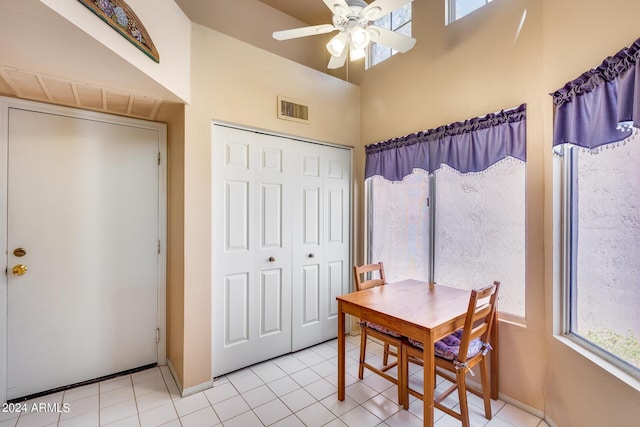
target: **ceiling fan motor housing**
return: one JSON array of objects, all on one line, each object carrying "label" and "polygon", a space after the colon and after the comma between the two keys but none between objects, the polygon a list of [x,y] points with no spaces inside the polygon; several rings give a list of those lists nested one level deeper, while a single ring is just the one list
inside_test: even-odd
[{"label": "ceiling fan motor housing", "polygon": [[351,27],[355,24],[362,27],[366,27],[369,21],[363,14],[363,9],[369,5],[363,0],[345,0],[350,9],[351,10],[342,12],[342,10],[334,10],[333,21],[334,26],[338,27],[343,31],[349,28],[351,22]]},{"label": "ceiling fan motor housing", "polygon": [[363,0],[346,0],[347,4],[351,7],[357,6],[358,7],[363,8],[367,6],[367,3]]}]

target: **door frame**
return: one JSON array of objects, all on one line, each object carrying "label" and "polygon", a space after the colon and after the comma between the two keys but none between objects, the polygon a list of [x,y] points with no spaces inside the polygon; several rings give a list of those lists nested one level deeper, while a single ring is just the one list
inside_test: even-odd
[{"label": "door frame", "polygon": [[7,392],[8,344],[8,300],[8,255],[6,251],[8,242],[8,209],[8,138],[9,112],[11,108],[56,115],[79,119],[150,129],[158,132],[160,160],[158,175],[158,235],[160,243],[160,253],[158,257],[157,310],[158,315],[157,324],[160,330],[157,356],[159,365],[166,365],[166,273],[167,235],[166,231],[167,221],[167,126],[163,123],[142,120],[83,110],[0,96],[0,247],[4,253],[1,258],[6,270],[6,274],[0,274],[0,403],[6,402]]},{"label": "door frame", "polygon": [[[312,144],[333,147],[347,150],[349,154],[350,169],[349,178],[349,195],[348,199],[349,219],[348,229],[349,243],[349,269],[347,281],[343,287],[343,293],[348,293],[352,291],[353,287],[353,274],[351,274],[351,267],[355,258],[354,249],[355,232],[354,221],[354,147],[336,144],[278,132],[217,120],[212,120],[210,129],[211,141],[211,162],[212,166],[214,162],[214,145],[218,143],[213,138],[215,126],[221,126],[238,130],[271,136],[295,141],[299,143]],[[211,261],[211,305],[212,311],[215,303],[213,299],[213,287],[215,282],[217,266],[214,250],[214,244],[212,240]],[[216,326],[212,314],[211,319],[212,325],[211,336],[212,334],[211,349],[211,372],[214,372],[214,353],[213,348],[214,344],[213,335],[213,330]],[[219,177],[216,170],[211,169],[211,185],[212,191],[215,187],[215,183]],[[351,331],[351,320],[348,315],[345,321],[345,327],[347,331]],[[213,235],[216,229],[216,225],[212,214],[211,221],[211,229]],[[212,194],[211,201],[213,210],[214,198]]]}]

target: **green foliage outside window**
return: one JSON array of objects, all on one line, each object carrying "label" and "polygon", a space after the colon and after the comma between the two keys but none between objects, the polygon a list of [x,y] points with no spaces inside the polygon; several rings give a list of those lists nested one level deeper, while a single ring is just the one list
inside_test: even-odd
[{"label": "green foliage outside window", "polygon": [[586,334],[585,338],[607,351],[623,359],[636,367],[640,367],[640,341],[630,329],[627,335],[623,335],[609,330],[593,330]]}]

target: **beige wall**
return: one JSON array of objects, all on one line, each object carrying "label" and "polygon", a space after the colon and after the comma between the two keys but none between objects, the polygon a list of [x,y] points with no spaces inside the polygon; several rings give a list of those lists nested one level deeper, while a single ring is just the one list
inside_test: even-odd
[{"label": "beige wall", "polygon": [[[178,6],[172,1],[166,0],[149,2],[144,0],[128,0],[127,3],[145,27],[158,51],[161,59],[159,64],[140,54],[140,50],[108,25],[104,25],[96,15],[78,1],[39,0],[108,49],[133,66],[128,68],[138,70],[172,93],[178,99],[189,102],[189,67],[190,21]],[[112,86],[119,87],[123,79],[117,72],[106,67],[105,74],[111,73]],[[61,43],[53,52],[49,51],[51,46],[45,48],[43,53],[47,56],[53,55],[57,48],[68,49],[68,45]],[[89,61],[80,61],[79,67],[96,67]],[[49,61],[50,66],[60,66],[55,62]],[[165,31],[168,24],[171,31]],[[98,55],[89,55],[92,59]],[[100,83],[105,84],[104,80]]]},{"label": "beige wall", "polygon": [[[413,21],[414,37],[418,40],[414,49],[366,71],[362,83],[362,140],[366,144],[528,103],[528,141],[526,191],[527,257],[526,325],[507,323],[500,323],[501,345],[500,392],[539,410],[545,407],[543,391],[545,373],[544,306],[543,221],[544,169],[542,153],[545,146],[540,117],[545,95],[540,91],[542,36],[541,32],[542,10],[540,1],[514,1],[496,0],[484,8],[449,26],[444,26],[444,2],[416,1],[413,5]],[[488,281],[501,279],[491,277]]]},{"label": "beige wall", "polygon": [[330,57],[325,47],[329,36],[316,36],[299,38],[283,41],[276,40],[271,36],[274,31],[303,27],[308,25],[258,0],[212,0],[208,1],[192,0],[180,2],[185,12],[194,22],[206,27],[211,28],[262,49],[269,51],[320,71],[326,70],[326,65]]},{"label": "beige wall", "polygon": [[[192,0],[184,0],[179,2],[184,11],[194,22],[255,46],[320,71],[358,85],[364,71],[364,60],[353,62],[348,61],[346,66],[332,71],[326,68],[331,57],[325,46],[336,33],[332,32],[327,34],[304,37],[281,41],[275,40],[272,36],[272,32],[310,26],[310,24],[300,21],[258,0],[212,0],[208,1]],[[318,23],[331,23],[328,15],[326,20]],[[319,7],[324,8],[324,4]]]},{"label": "beige wall", "polygon": [[[186,108],[184,166],[184,311],[183,366],[175,369],[183,372],[182,383],[185,388],[195,387],[211,379],[211,173],[211,121],[220,121],[297,137],[347,146],[359,145],[359,88],[342,81],[254,47],[194,23],[192,37],[192,102]],[[277,119],[276,99],[279,94],[309,104],[310,124],[304,124]]]},{"label": "beige wall", "polygon": [[497,0],[450,26],[444,26],[444,2],[418,1],[413,2],[413,32],[418,41],[413,50],[372,68],[364,74],[361,85],[362,143],[368,144],[526,103],[528,107],[527,127],[526,226],[527,239],[526,282],[526,325],[500,322],[500,391],[504,397],[517,400],[540,412],[544,411],[549,420],[560,426],[634,425],[640,417],[639,381],[621,381],[552,336],[554,315],[554,274],[551,147],[553,110],[550,93],[638,38],[637,20],[640,4],[634,1],[617,1]]},{"label": "beige wall", "polygon": [[184,322],[185,306],[184,283],[185,244],[184,239],[184,171],[185,143],[184,145],[185,126],[184,122],[185,108],[183,104],[164,103],[158,114],[158,121],[167,123],[167,151],[168,155],[167,176],[167,254],[166,318],[167,357],[171,362],[179,381],[184,377]]},{"label": "beige wall", "polygon": [[[559,271],[552,268],[554,259],[553,244],[557,247],[557,242],[552,239],[552,221],[555,215],[552,209],[553,193],[552,168],[553,160],[551,152],[553,109],[549,99],[545,99],[542,121],[544,125],[545,153],[545,181],[547,191],[545,195],[545,261],[546,271],[545,280],[547,320],[546,325],[548,371],[545,380],[546,408],[548,415],[560,426],[638,425],[640,418],[640,381],[629,378],[619,372],[620,380],[611,374],[612,368],[605,370],[595,360],[590,360],[588,354],[552,336],[557,330],[559,312],[557,286]],[[546,0],[544,4],[543,35],[543,53],[544,69],[541,92],[545,94],[554,91],[589,69],[598,66],[607,56],[611,56],[640,37],[638,22],[640,3],[633,0],[618,0],[606,2],[595,0],[562,2]]]}]

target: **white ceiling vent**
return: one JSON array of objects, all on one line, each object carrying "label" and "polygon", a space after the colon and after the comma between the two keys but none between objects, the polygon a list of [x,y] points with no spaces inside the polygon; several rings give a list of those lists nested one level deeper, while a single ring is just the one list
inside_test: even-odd
[{"label": "white ceiling vent", "polygon": [[309,109],[308,105],[303,104],[298,101],[283,97],[279,96],[277,97],[278,103],[278,118],[281,119],[294,121],[304,123],[309,123]]}]

